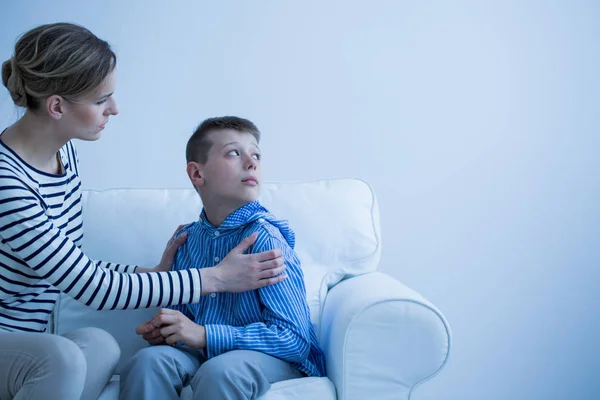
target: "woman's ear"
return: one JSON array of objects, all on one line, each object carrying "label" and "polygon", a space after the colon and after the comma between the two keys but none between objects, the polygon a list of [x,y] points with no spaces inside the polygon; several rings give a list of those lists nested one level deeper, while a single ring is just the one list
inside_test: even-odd
[{"label": "woman's ear", "polygon": [[188,176],[194,187],[198,188],[204,186],[204,181],[202,167],[199,163],[192,161],[187,164],[186,169]]},{"label": "woman's ear", "polygon": [[52,95],[47,98],[45,102],[46,110],[48,114],[52,119],[57,120],[61,119],[64,112],[65,100],[61,96],[57,95]]}]

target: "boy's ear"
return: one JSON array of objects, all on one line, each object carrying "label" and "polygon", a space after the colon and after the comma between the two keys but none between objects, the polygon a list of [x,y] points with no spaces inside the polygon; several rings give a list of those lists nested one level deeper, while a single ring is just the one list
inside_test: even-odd
[{"label": "boy's ear", "polygon": [[204,179],[202,171],[202,167],[199,163],[191,161],[187,165],[186,169],[188,176],[194,187],[198,188],[204,186]]}]

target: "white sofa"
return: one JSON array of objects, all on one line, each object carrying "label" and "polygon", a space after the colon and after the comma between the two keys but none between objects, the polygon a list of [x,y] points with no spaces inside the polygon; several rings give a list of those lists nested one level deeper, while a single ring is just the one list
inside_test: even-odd
[{"label": "white sofa", "polygon": [[[307,288],[307,298],[318,337],[326,355],[327,378],[303,378],[274,384],[263,400],[288,399],[408,399],[416,386],[436,375],[445,364],[449,354],[451,339],[449,325],[439,310],[420,295],[396,280],[377,271],[382,247],[377,201],[371,187],[363,181],[355,179],[336,179],[301,183],[271,183],[263,185],[261,202],[276,215],[289,220],[296,233],[297,252],[302,262]],[[167,241],[177,225],[197,220],[201,207],[199,198],[193,189],[113,189],[104,191],[84,191],[85,232],[84,249],[92,258],[148,266],[156,265]],[[119,342],[122,352],[120,367],[134,352],[148,344],[133,332],[137,325],[150,319],[157,309],[117,311],[94,311],[63,295],[53,315],[51,330],[60,334],[84,326],[96,326],[108,330]],[[101,395],[102,400],[118,399],[118,371]],[[189,398],[191,389],[185,388],[180,398]]]}]

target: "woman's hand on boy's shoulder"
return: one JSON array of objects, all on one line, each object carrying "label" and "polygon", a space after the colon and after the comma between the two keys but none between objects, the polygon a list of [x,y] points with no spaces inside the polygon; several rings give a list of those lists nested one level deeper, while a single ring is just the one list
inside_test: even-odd
[{"label": "woman's hand on boy's shoulder", "polygon": [[286,267],[281,249],[268,250],[260,253],[246,254],[247,249],[256,242],[257,232],[244,239],[234,248],[228,254],[216,267],[202,269],[203,294],[218,292],[243,292],[260,288],[281,282],[287,276],[283,273]]},{"label": "woman's hand on boy's shoulder", "polygon": [[179,247],[185,243],[188,234],[187,231],[184,232],[179,235],[177,235],[185,225],[179,225],[167,243],[167,244],[162,256],[161,261],[152,271],[156,272],[171,271]]}]

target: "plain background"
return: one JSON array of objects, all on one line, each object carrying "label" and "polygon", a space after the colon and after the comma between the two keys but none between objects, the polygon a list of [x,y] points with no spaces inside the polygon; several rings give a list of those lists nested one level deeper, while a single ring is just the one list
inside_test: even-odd
[{"label": "plain background", "polygon": [[[262,131],[265,175],[269,181],[300,181],[338,177],[362,177],[374,187],[380,203],[384,244],[381,269],[428,297],[447,316],[453,330],[454,346],[449,363],[439,376],[415,390],[412,399],[592,399],[600,387],[599,311],[600,211],[599,205],[600,3],[593,1],[512,0],[498,1],[172,1],[3,1],[0,14],[0,57],[9,58],[18,35],[40,23],[67,21],[82,24],[111,43],[119,58],[117,98],[122,113],[110,121],[100,142],[79,144],[84,188],[137,187],[190,187],[185,172],[184,145],[196,125],[206,117],[230,114],[251,118]],[[20,115],[4,89],[0,94],[0,127],[8,126]]]}]

